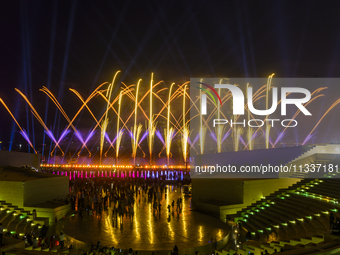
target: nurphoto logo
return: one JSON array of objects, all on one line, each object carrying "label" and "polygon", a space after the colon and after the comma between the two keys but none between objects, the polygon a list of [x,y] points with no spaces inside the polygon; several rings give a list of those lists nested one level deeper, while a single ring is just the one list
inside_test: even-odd
[{"label": "nurphoto logo", "polygon": [[[272,103],[270,108],[262,110],[254,108],[253,95],[253,89],[251,86],[247,86],[247,93],[246,104],[251,114],[259,116],[267,116],[274,113],[277,109],[279,102],[281,106],[281,116],[287,116],[287,105],[295,105],[304,115],[309,116],[313,115],[302,105],[306,103],[311,99],[311,94],[309,90],[301,87],[281,87],[281,98],[278,102],[278,88],[274,87],[271,90]],[[214,87],[201,82],[196,82],[206,87],[207,88],[200,87],[196,87],[207,93],[201,95],[201,115],[207,115],[207,95],[209,95],[217,107],[217,103],[213,95],[210,91],[212,91],[217,97],[221,106],[223,105],[220,97],[216,89],[226,89],[230,91],[232,98],[232,105],[233,115],[245,115],[245,97],[243,92],[238,86],[229,84],[214,84]],[[266,118],[265,120],[257,119],[249,119],[246,123],[246,120],[236,122],[231,119],[230,120],[224,119],[213,119],[213,126],[220,125],[224,125],[229,123],[231,127],[237,124],[245,127],[247,123],[251,127],[262,127],[267,121],[273,128],[275,122],[280,122],[283,127],[295,127],[299,123],[294,119],[270,119]],[[303,95],[299,98],[287,98],[287,95],[293,95],[291,94]]]}]

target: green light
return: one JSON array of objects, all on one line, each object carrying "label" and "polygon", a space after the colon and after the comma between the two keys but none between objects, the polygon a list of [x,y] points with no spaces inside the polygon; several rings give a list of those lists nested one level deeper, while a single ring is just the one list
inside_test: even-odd
[{"label": "green light", "polygon": [[12,231],[9,233],[13,234],[16,234],[16,231]]},{"label": "green light", "polygon": [[312,216],[304,216],[307,218],[311,220],[312,218]]},{"label": "green light", "polygon": [[257,209],[254,211],[259,212],[259,210]]},{"label": "green light", "polygon": [[263,233],[263,230],[258,230],[259,233]]},{"label": "green light", "polygon": [[271,231],[271,228],[266,228],[266,230]]},{"label": "green light", "polygon": [[330,209],[331,211],[335,212],[339,211],[336,209]]},{"label": "green light", "polygon": [[287,226],[289,224],[285,223],[281,223],[281,225]]}]

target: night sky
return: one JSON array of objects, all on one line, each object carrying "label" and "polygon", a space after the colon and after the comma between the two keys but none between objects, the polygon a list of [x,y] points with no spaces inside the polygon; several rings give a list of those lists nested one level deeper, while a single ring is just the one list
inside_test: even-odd
[{"label": "night sky", "polygon": [[[16,116],[23,127],[33,135],[32,129],[41,131],[40,124],[34,121],[23,99],[15,92],[14,88],[20,89],[33,103],[39,113],[55,129],[55,109],[39,89],[46,85],[70,112],[70,117],[79,108],[79,104],[73,108],[74,96],[67,89],[72,88],[77,89],[84,97],[88,96],[95,87],[104,82],[110,82],[117,69],[122,71],[119,80],[127,84],[134,84],[141,78],[146,81],[143,86],[147,86],[152,71],[155,81],[165,81],[163,86],[168,87],[173,82],[181,84],[193,77],[266,77],[272,73],[277,77],[339,77],[340,73],[339,55],[340,43],[340,1],[228,1],[198,1],[1,1],[0,6],[0,96]],[[10,141],[22,141],[20,135],[13,131],[18,129],[5,109],[0,104],[0,139],[7,148]],[[36,144],[42,143],[40,138],[36,138]],[[97,104],[98,112],[103,108]],[[57,122],[60,118],[58,113]]]}]

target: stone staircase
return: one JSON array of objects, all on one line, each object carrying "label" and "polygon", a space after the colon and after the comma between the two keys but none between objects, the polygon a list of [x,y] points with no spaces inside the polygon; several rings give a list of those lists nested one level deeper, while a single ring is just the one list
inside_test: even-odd
[{"label": "stone staircase", "polygon": [[287,241],[276,241],[266,244],[253,241],[248,241],[244,243],[242,248],[236,249],[238,250],[230,249],[229,251],[225,250],[216,250],[215,253],[217,255],[231,255],[238,254],[245,255],[252,254],[256,255],[267,254],[272,254],[293,255],[308,254],[312,255],[317,254],[340,254],[340,239],[330,240],[326,241],[324,234],[319,236],[313,236],[309,238],[294,239]]},{"label": "stone staircase", "polygon": [[26,247],[25,249],[14,249],[10,251],[10,254],[27,255],[36,255],[43,254],[41,255],[56,254],[62,254],[79,255],[83,255],[84,253],[83,251],[75,250],[70,250],[67,248],[62,249],[62,250],[59,248],[48,248],[42,249],[41,247],[35,248],[34,249],[31,245],[30,247]]},{"label": "stone staircase", "polygon": [[330,232],[329,216],[331,212],[335,218],[340,218],[340,207],[339,203],[340,197],[340,173],[329,173],[324,175],[322,179],[304,179],[293,185],[285,189],[281,189],[241,210],[234,215],[230,215],[237,222],[241,223],[241,236],[245,236],[246,232],[250,232],[252,241],[243,242],[237,250],[233,250],[235,249],[215,251],[220,254],[250,254],[249,253],[259,254],[267,252],[271,254],[282,249],[291,252],[282,254],[306,254],[304,253],[296,253],[297,251],[302,252],[302,249],[310,251],[311,254],[317,250],[322,250],[334,244],[334,247],[340,246],[340,240],[326,245],[323,241],[323,235]]},{"label": "stone staircase", "polygon": [[290,172],[286,172],[280,173],[280,178],[301,178],[299,179],[308,178],[321,178],[324,172],[323,166],[317,171],[312,172],[307,169],[305,165],[310,165],[314,164],[316,167],[319,163],[321,167],[322,166],[327,165],[331,162],[338,164],[340,163],[340,146],[336,144],[325,144],[323,145],[314,145],[307,148],[302,154],[285,164],[288,168],[291,166],[296,166],[291,168]]},{"label": "stone staircase", "polygon": [[6,202],[7,201],[0,201],[0,221],[2,224],[4,229],[4,233],[10,232],[12,235],[17,234],[20,236],[24,236],[27,232],[33,231],[37,235],[42,227],[44,225],[49,226],[49,219],[40,217],[33,218],[33,214],[30,212]]}]

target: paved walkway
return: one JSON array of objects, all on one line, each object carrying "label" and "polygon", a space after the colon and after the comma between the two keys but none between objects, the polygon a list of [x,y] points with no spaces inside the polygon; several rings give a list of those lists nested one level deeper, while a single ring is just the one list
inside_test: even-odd
[{"label": "paved walkway", "polygon": [[[203,246],[211,243],[211,239],[220,240],[226,236],[228,232],[228,226],[219,220],[203,214],[191,211],[191,197],[184,195],[179,188],[172,186],[167,186],[166,191],[160,199],[162,206],[160,212],[154,210],[151,203],[149,202],[146,194],[135,197],[134,212],[134,216],[126,215],[123,217],[116,217],[112,215],[113,202],[108,209],[103,211],[101,215],[95,215],[91,217],[86,217],[82,219],[77,215],[66,219],[64,226],[64,232],[69,236],[73,237],[78,240],[95,245],[99,239],[103,246],[114,247],[122,249],[132,248],[135,250],[171,250],[176,243],[179,249]],[[182,197],[182,210],[176,210],[176,202],[179,197]],[[175,203],[174,209],[169,213],[167,207],[174,199]]]}]

